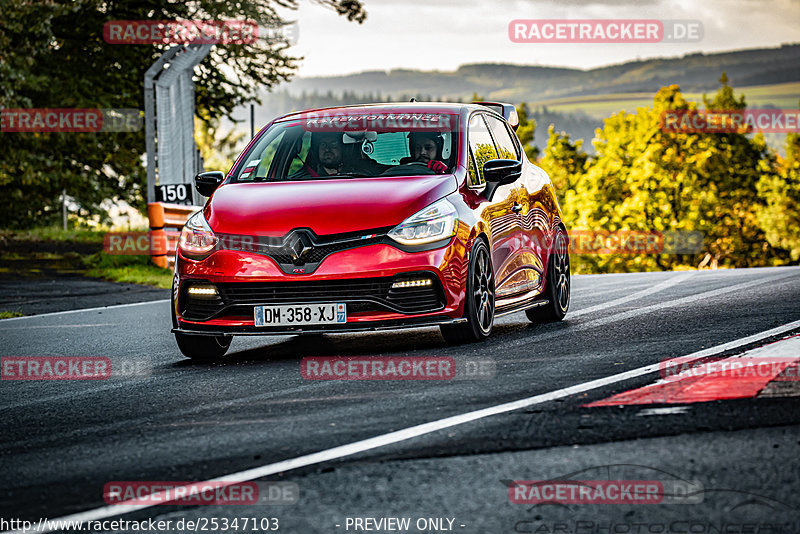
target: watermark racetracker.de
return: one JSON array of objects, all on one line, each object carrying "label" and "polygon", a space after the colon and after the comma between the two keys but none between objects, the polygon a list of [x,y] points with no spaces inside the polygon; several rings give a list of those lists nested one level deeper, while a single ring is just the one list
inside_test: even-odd
[{"label": "watermark racetracker.de", "polygon": [[109,232],[104,235],[103,244],[103,250],[106,254],[113,255],[156,255],[167,254],[170,250],[170,243],[177,243],[180,234],[177,232],[160,232],[162,233],[138,231],[139,232]]},{"label": "watermark racetracker.de", "polygon": [[180,481],[112,481],[105,484],[103,490],[103,499],[107,504],[124,506],[135,505],[268,505],[292,505],[298,503],[300,491],[297,483],[286,481],[261,481],[257,482],[217,481],[192,482]]},{"label": "watermark racetracker.de", "polygon": [[297,44],[299,37],[299,24],[295,22],[276,25],[262,26],[251,20],[223,20],[219,21],[209,20],[113,20],[105,23],[103,27],[103,36],[106,43],[117,45],[188,44],[251,44],[259,40],[274,42],[284,42],[290,45]]},{"label": "watermark racetracker.de", "polygon": [[[614,230],[573,229],[568,232],[569,236],[569,253],[574,254],[696,254],[702,251],[704,244],[704,235],[701,231],[683,230]],[[165,245],[163,237],[153,236],[145,232],[111,232],[104,237],[104,250],[110,254],[146,254],[148,249],[162,250]],[[266,254],[284,246],[283,237],[224,234],[218,234],[213,237],[217,249]],[[549,250],[552,244],[547,236],[532,234],[526,238],[526,245],[540,251]],[[245,174],[255,166],[243,168]],[[171,236],[167,233],[167,239],[174,239],[178,234]],[[375,237],[375,233],[364,237]]]},{"label": "watermark racetracker.de", "polygon": [[800,133],[800,110],[766,109],[747,109],[745,110],[667,110],[662,112],[660,121],[662,131],[667,132],[688,134],[693,133]]},{"label": "watermark racetracker.de", "polygon": [[571,229],[569,233],[569,253],[574,254],[695,254],[702,251],[704,243],[704,234],[698,231],[670,230],[664,232],[639,230],[621,230],[611,231],[601,230]]},{"label": "watermark racetracker.de", "polygon": [[106,380],[110,378],[130,378],[151,376],[152,372],[152,365],[148,360],[138,359],[125,359],[114,364],[109,357],[85,356],[18,356],[0,358],[0,380]]},{"label": "watermark racetracker.de", "polygon": [[118,132],[128,133],[140,131],[143,126],[143,112],[137,109],[123,108],[8,108],[0,110],[0,133],[60,132],[71,133],[95,133]]},{"label": "watermark racetracker.de", "polygon": [[798,358],[794,356],[775,356],[773,357],[746,357],[711,361],[707,362],[689,358],[685,359],[681,357],[662,360],[659,365],[659,372],[663,381],[679,381],[693,377],[709,377],[722,380],[728,379],[771,378],[780,375],[783,381],[800,381],[800,369],[795,364]]},{"label": "watermark racetracker.de", "polygon": [[437,380],[481,379],[494,378],[496,373],[496,361],[489,357],[472,358],[454,357],[404,357],[352,356],[326,357],[306,357],[301,360],[300,371],[303,378],[309,380],[369,380],[373,381],[418,380],[426,381]]},{"label": "watermark racetracker.de", "polygon": [[444,132],[451,131],[458,120],[457,116],[449,113],[411,112],[405,113],[354,113],[338,111],[339,112],[312,112],[305,114],[305,119],[301,126],[305,131],[316,132],[360,132],[374,130],[384,132],[428,131]]},{"label": "watermark racetracker.de", "polygon": [[696,42],[702,40],[704,35],[704,27],[702,22],[698,20],[636,19],[516,19],[509,22],[508,35],[511,41],[517,43],[651,43],[672,42]]}]

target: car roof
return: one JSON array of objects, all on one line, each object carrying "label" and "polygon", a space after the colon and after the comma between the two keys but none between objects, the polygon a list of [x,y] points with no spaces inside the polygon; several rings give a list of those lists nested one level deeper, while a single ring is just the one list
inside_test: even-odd
[{"label": "car roof", "polygon": [[317,118],[320,113],[334,115],[338,113],[350,113],[361,110],[371,112],[394,113],[460,113],[467,110],[479,109],[483,111],[487,110],[496,113],[490,108],[480,105],[468,103],[424,102],[390,102],[386,103],[374,103],[311,109],[293,112],[277,118],[275,122],[291,119]]}]

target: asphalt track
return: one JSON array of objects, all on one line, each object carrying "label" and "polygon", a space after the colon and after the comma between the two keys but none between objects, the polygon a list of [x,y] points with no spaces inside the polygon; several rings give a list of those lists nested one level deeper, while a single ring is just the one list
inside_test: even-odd
[{"label": "asphalt track", "polygon": [[[167,303],[159,302],[0,321],[0,339],[3,356],[105,356],[119,372],[102,381],[2,381],[0,389],[3,431],[0,446],[1,518],[35,521],[69,516],[135,519],[278,518],[281,533],[353,533],[352,518],[410,518],[409,532],[456,532],[488,534],[511,532],[613,533],[620,532],[800,532],[800,396],[753,398],[673,405],[584,406],[658,380],[658,362],[703,351],[702,355],[729,355],[800,332],[800,293],[800,267],[714,271],[575,276],[570,313],[562,323],[533,325],[520,313],[498,319],[492,339],[480,344],[447,347],[435,329],[309,337],[235,338],[227,363],[210,365],[183,360],[172,338]],[[189,481],[251,479],[290,482],[300,489],[295,504],[246,506],[156,506],[130,512],[103,502],[103,486],[109,481]],[[510,502],[509,481],[550,479],[599,480],[680,480],[702,488],[692,503],[571,504],[561,501],[533,505]],[[323,381],[302,379],[299,362],[306,356],[451,356],[460,365],[467,361],[490,362],[493,374],[442,381]],[[416,527],[417,519],[448,518],[443,528]]]}]

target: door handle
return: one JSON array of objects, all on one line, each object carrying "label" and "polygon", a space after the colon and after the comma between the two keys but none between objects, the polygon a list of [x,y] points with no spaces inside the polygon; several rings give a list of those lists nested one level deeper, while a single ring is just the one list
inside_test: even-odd
[{"label": "door handle", "polygon": [[518,213],[522,211],[523,207],[519,204],[515,204],[512,208],[512,210],[514,213]]}]

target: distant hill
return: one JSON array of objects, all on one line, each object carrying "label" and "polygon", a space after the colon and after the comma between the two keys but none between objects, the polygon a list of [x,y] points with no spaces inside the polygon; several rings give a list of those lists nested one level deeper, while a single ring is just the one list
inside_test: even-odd
[{"label": "distant hill", "polygon": [[710,54],[696,53],[674,58],[653,58],[587,70],[567,68],[502,64],[466,64],[451,72],[398,69],[389,71],[371,71],[340,76],[299,78],[281,87],[293,95],[315,92],[340,96],[346,92],[362,94],[372,93],[395,99],[407,96],[429,96],[433,99],[466,100],[476,93],[485,98],[509,101],[514,103],[543,101],[558,98],[614,93],[654,92],[664,85],[679,84],[684,91],[699,92],[716,90],[721,72],[725,70],[733,87],[761,85],[800,81],[800,44],[790,44],[775,48],[752,49]]},{"label": "distant hill", "polygon": [[[745,95],[748,106],[795,109],[800,99],[800,43],[774,48],[756,49],[710,54],[696,53],[677,58],[657,58],[630,62],[588,70],[566,68],[499,64],[477,64],[463,65],[453,72],[407,70],[375,71],[332,77],[299,78],[262,97],[262,104],[255,109],[256,124],[260,128],[277,116],[295,110],[350,104],[387,101],[407,101],[412,95],[420,100],[469,101],[474,93],[484,98],[506,101],[516,104],[526,102],[537,125],[534,144],[543,149],[547,141],[547,129],[550,124],[578,139],[584,139],[584,149],[593,153],[591,142],[595,129],[603,126],[603,119],[621,110],[634,112],[637,106],[651,106],[655,93],[664,85],[679,84],[687,99],[701,102],[703,93],[712,95],[718,88],[721,73],[725,70],[736,93]],[[237,127],[249,132],[249,109],[239,108],[234,112],[241,121]],[[767,134],[767,142],[780,151],[784,150],[785,134]]]}]

